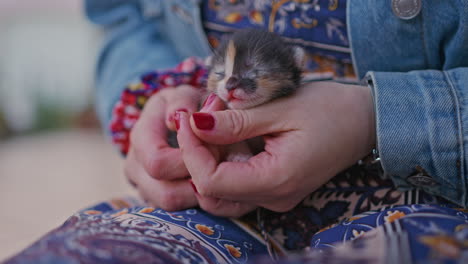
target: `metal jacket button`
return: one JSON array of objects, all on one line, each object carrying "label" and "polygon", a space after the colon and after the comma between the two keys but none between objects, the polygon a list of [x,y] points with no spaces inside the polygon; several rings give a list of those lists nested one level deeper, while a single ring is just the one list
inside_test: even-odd
[{"label": "metal jacket button", "polygon": [[392,9],[394,14],[398,17],[402,19],[408,20],[413,18],[417,16],[420,13],[422,5],[422,0],[392,0]]},{"label": "metal jacket button", "polygon": [[432,177],[428,175],[428,174],[422,167],[418,165],[415,169],[415,172],[406,179],[408,183],[416,187],[433,186],[439,185]]},{"label": "metal jacket button", "polygon": [[416,187],[433,186],[435,186],[439,184],[431,177],[427,175],[421,174],[416,174],[418,175],[414,175],[407,178],[407,181],[412,185]]}]

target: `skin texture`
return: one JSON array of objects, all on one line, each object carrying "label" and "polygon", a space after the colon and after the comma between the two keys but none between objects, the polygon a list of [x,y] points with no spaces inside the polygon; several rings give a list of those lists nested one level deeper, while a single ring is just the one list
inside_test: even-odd
[{"label": "skin texture", "polygon": [[137,189],[142,198],[146,200],[150,205],[172,211],[196,206],[198,203],[188,178],[189,174],[185,166],[179,149],[172,148],[167,144],[167,130],[176,130],[173,115],[177,109],[186,109],[189,114],[197,110],[201,95],[200,90],[187,85],[165,89],[150,98],[131,132],[131,147],[124,164],[124,169],[126,177]]},{"label": "skin texture", "polygon": [[[221,101],[218,97],[201,111],[211,114],[215,121],[214,128],[210,130],[198,130],[191,115],[195,110],[198,102],[192,98],[199,93],[193,88],[185,86],[165,90],[152,97],[148,102],[139,120],[132,131],[132,146],[125,165],[127,178],[133,182],[140,193],[151,205],[168,210],[180,210],[198,205],[205,210],[215,215],[235,217],[242,215],[260,206],[276,211],[286,211],[294,207],[307,195],[338,173],[369,153],[375,143],[375,129],[372,96],[369,88],[328,82],[321,82],[303,85],[296,93],[289,97],[278,99],[251,109],[239,110],[224,110]],[[240,141],[264,134],[265,151],[253,157],[247,162],[221,162],[218,155],[223,151],[221,145]],[[169,149],[166,142],[167,128],[175,130],[175,124],[168,119],[178,108],[186,108],[189,113],[179,112],[179,124],[178,139],[181,149]],[[187,177],[189,173],[198,191],[197,195]]]}]

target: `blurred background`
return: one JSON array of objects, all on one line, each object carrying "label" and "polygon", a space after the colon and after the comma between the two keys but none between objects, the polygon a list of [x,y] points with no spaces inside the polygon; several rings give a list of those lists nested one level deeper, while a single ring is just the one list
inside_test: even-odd
[{"label": "blurred background", "polygon": [[0,0],[0,261],[22,249],[61,223],[78,210],[106,199],[134,194],[126,182],[122,172],[122,160],[102,134],[93,111],[93,72],[95,59],[101,39],[101,33],[85,20],[81,0],[44,0],[38,1],[16,0]]}]

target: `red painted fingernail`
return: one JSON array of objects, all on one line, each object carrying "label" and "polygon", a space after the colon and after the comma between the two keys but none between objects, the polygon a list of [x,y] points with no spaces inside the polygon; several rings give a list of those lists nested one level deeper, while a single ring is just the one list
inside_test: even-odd
[{"label": "red painted fingernail", "polygon": [[189,181],[193,189],[196,194],[199,194],[196,187],[193,182],[194,181],[190,180]]},{"label": "red painted fingernail", "polygon": [[188,110],[185,108],[181,108],[179,109],[178,109],[174,112],[184,112],[188,113]]},{"label": "red painted fingernail", "polygon": [[199,113],[195,113],[192,115],[195,123],[196,127],[201,130],[209,130],[213,129],[215,121],[213,116],[211,114],[207,113],[203,113],[197,112]]},{"label": "red painted fingernail", "polygon": [[177,131],[178,130],[180,129],[180,114],[177,110],[174,114],[174,120]]},{"label": "red painted fingernail", "polygon": [[214,100],[216,96],[214,93],[211,93],[205,100],[205,101],[202,106],[203,109],[205,106],[209,106]]}]

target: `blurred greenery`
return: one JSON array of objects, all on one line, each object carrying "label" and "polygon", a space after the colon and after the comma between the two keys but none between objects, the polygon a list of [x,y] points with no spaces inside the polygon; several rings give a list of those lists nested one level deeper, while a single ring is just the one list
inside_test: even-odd
[{"label": "blurred greenery", "polygon": [[73,128],[88,129],[95,129],[99,128],[99,123],[96,117],[93,106],[91,104],[85,109],[78,112],[53,104],[46,103],[39,101],[36,108],[34,124],[29,129],[22,131],[12,131],[8,126],[8,122],[0,110],[0,140],[3,140],[13,136],[24,135],[43,132],[60,130]]},{"label": "blurred greenery", "polygon": [[47,130],[54,130],[69,127],[72,125],[73,118],[74,114],[69,110],[52,105],[40,101],[37,106],[37,112],[36,122],[30,132],[37,132]]},{"label": "blurred greenery", "polygon": [[6,138],[8,136],[9,132],[8,127],[7,129],[6,121],[4,117],[4,116],[0,110],[0,140]]}]

